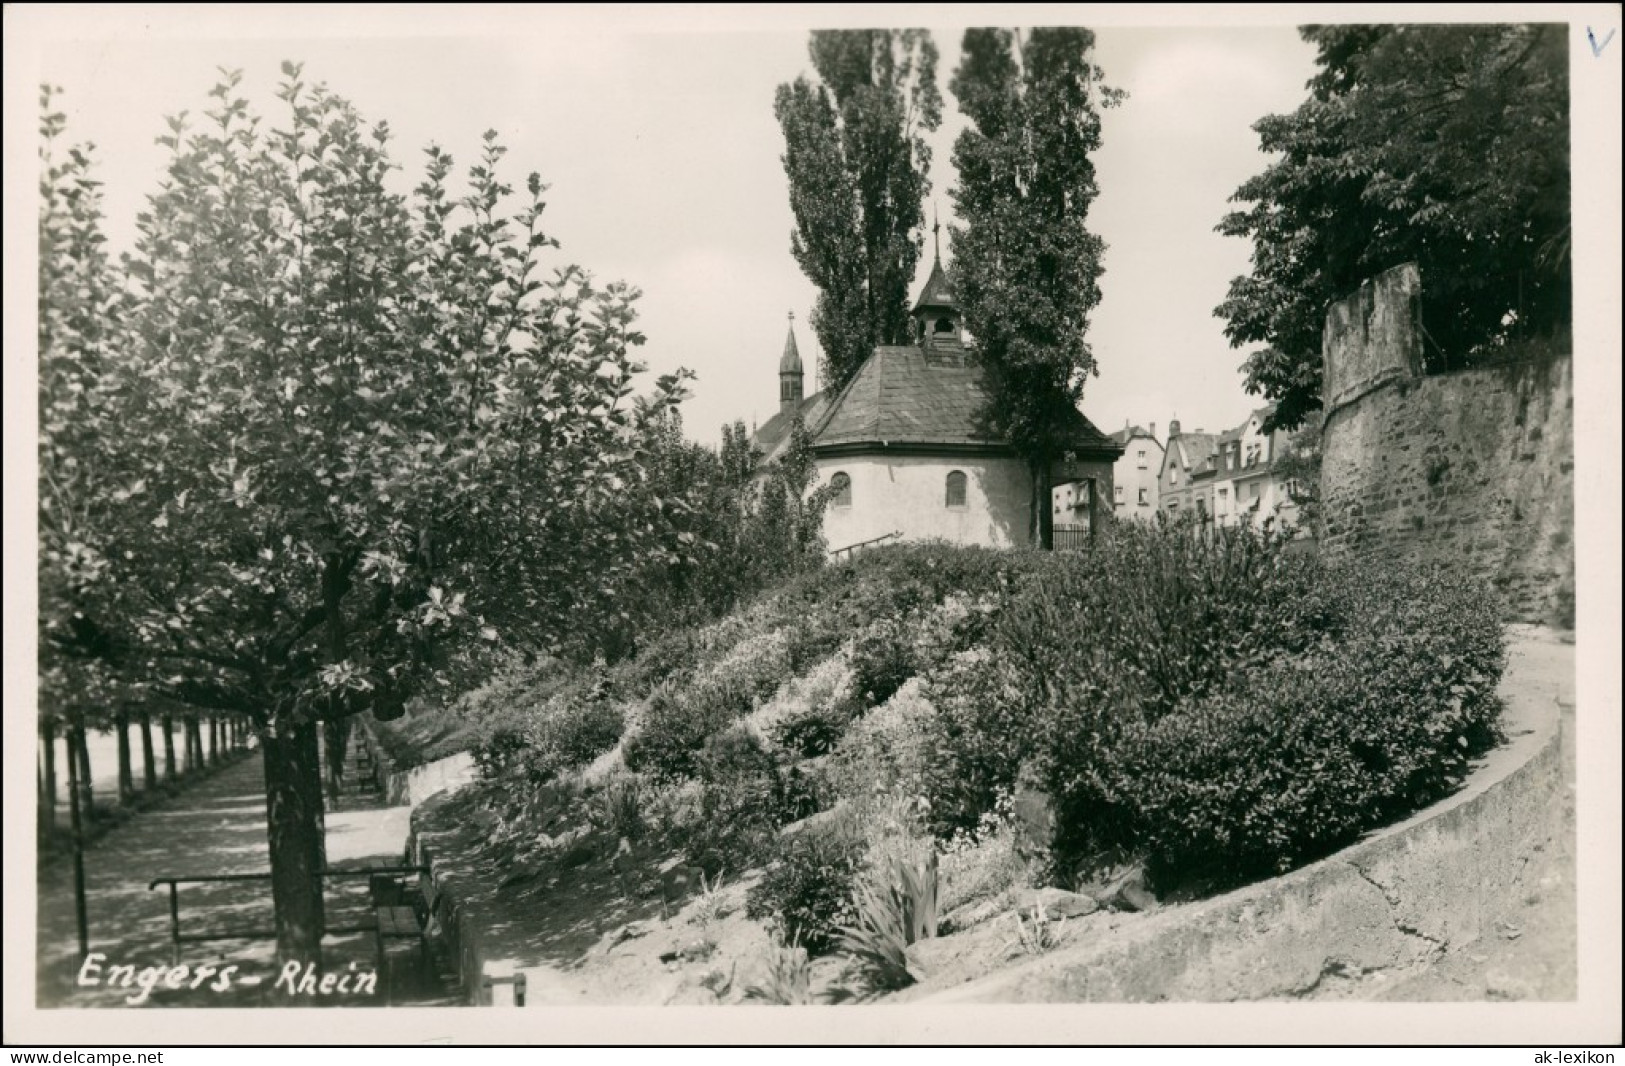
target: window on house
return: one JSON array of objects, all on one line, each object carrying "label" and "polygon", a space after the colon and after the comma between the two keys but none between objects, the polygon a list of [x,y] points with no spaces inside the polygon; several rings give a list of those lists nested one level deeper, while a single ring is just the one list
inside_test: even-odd
[{"label": "window on house", "polygon": [[1147,466],[1147,454],[1146,450],[1142,449],[1137,451],[1137,467],[1144,470]]},{"label": "window on house", "polygon": [[966,475],[959,471],[952,471],[946,477],[946,507],[951,508],[964,508],[966,504]]},{"label": "window on house", "polygon": [[851,481],[849,475],[844,472],[837,472],[832,476],[830,484],[834,492],[832,503],[833,507],[850,507],[852,502]]},{"label": "window on house", "polygon": [[1179,470],[1177,466],[1171,466],[1169,471],[1170,477],[1170,484],[1178,485],[1179,476]]},{"label": "window on house", "polygon": [[1255,482],[1251,484],[1249,489],[1250,497],[1255,499],[1259,497],[1259,484]]},{"label": "window on house", "polygon": [[1138,501],[1139,505],[1144,506],[1149,504],[1149,490],[1145,486],[1138,489]]},{"label": "window on house", "polygon": [[1125,494],[1124,486],[1119,485],[1114,487],[1114,498],[1115,502],[1122,502]]}]

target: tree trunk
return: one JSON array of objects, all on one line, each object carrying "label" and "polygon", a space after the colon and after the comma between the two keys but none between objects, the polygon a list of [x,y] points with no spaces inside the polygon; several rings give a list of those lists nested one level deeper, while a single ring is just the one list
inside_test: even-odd
[{"label": "tree trunk", "polygon": [[58,799],[56,754],[57,728],[54,720],[46,719],[41,722],[41,735],[43,743],[43,760],[41,790],[41,814],[42,824],[47,831],[54,830],[56,819],[56,811]]},{"label": "tree trunk", "polygon": [[208,751],[208,765],[213,766],[218,764],[220,756],[220,747],[219,740],[220,720],[214,716],[209,716]]},{"label": "tree trunk", "polygon": [[165,714],[162,719],[162,726],[165,769],[165,782],[174,783],[177,777],[177,772],[174,739],[174,724],[173,717]]},{"label": "tree trunk", "polygon": [[140,731],[142,747],[143,773],[143,791],[149,794],[153,793],[158,785],[152,724],[150,712],[143,711],[140,716]]},{"label": "tree trunk", "polygon": [[326,756],[326,783],[329,802],[336,805],[342,785],[349,726],[347,718],[328,722],[324,724]]},{"label": "tree trunk", "polygon": [[201,743],[199,739],[197,718],[189,717],[183,720],[184,756],[183,773],[190,775],[202,769],[201,762]]},{"label": "tree trunk", "polygon": [[115,726],[117,737],[117,752],[118,762],[117,775],[118,795],[120,804],[127,804],[133,800],[135,792],[134,782],[132,752],[129,729],[129,717],[127,711],[120,709],[115,716]]},{"label": "tree trunk", "polygon": [[86,821],[94,820],[95,811],[93,790],[91,780],[91,770],[86,739],[86,731],[81,723],[74,727],[70,740],[70,756],[76,760],[79,775],[80,809],[82,819]]},{"label": "tree trunk", "polygon": [[263,742],[271,872],[279,967],[291,961],[320,964],[320,943],[324,924],[321,873],[325,865],[322,795],[316,723],[305,723],[293,729],[263,735]]}]

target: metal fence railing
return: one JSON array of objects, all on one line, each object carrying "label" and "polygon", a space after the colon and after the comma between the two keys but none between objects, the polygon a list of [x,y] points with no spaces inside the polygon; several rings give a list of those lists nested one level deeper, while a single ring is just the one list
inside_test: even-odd
[{"label": "metal fence railing", "polygon": [[1090,542],[1090,530],[1088,526],[1057,525],[1052,528],[1052,550],[1080,550],[1088,547]]},{"label": "metal fence railing", "polygon": [[890,540],[903,537],[902,531],[895,531],[874,538],[832,550],[828,553],[831,559],[838,560],[844,556],[850,558],[862,549]]}]

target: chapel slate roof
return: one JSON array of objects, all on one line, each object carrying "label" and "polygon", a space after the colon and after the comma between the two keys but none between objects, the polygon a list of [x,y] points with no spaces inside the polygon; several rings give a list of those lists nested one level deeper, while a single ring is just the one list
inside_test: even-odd
[{"label": "chapel slate roof", "polygon": [[810,430],[815,427],[827,409],[829,396],[824,390],[804,399],[794,408],[788,411],[781,410],[755,430],[754,443],[762,453],[762,461],[769,461],[777,457],[783,450],[788,441],[795,416],[799,413]]},{"label": "chapel slate roof", "polygon": [[[878,346],[814,428],[814,450],[846,446],[946,445],[980,447],[1002,451],[1009,446],[982,423],[989,396],[985,375],[969,350],[957,340],[938,336],[927,346]],[[1075,410],[1070,435],[1079,452],[1105,450],[1120,454],[1120,448]]]}]

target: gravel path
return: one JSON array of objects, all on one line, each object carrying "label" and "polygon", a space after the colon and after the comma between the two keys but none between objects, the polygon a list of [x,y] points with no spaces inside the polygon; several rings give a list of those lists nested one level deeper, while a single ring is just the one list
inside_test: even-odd
[{"label": "gravel path", "polygon": [[[37,882],[37,1002],[43,1007],[142,1006],[242,1006],[266,1003],[277,979],[271,940],[232,939],[182,945],[180,961],[190,969],[179,990],[158,986],[143,996],[139,985],[110,987],[107,968],[120,963],[142,969],[171,966],[167,888],[147,889],[150,881],[161,876],[258,873],[269,870],[262,759],[251,755],[196,784],[171,801],[138,814],[87,848],[85,855],[87,913],[92,966],[86,967],[77,945],[71,862],[55,861],[41,870]],[[407,831],[408,807],[386,807],[367,795],[346,795],[326,817],[328,861],[332,867],[399,864]],[[179,896],[182,933],[269,929],[273,928],[268,882],[182,885]],[[329,926],[363,925],[371,921],[363,878],[333,882],[328,898]],[[328,972],[364,972],[376,966],[372,936],[330,937],[323,946]],[[231,964],[240,967],[226,988],[218,990],[219,976],[207,977],[192,989],[198,971],[208,965],[222,971]],[[403,989],[389,986],[366,1003],[398,998]],[[414,996],[412,1002],[439,1002]]]}]

